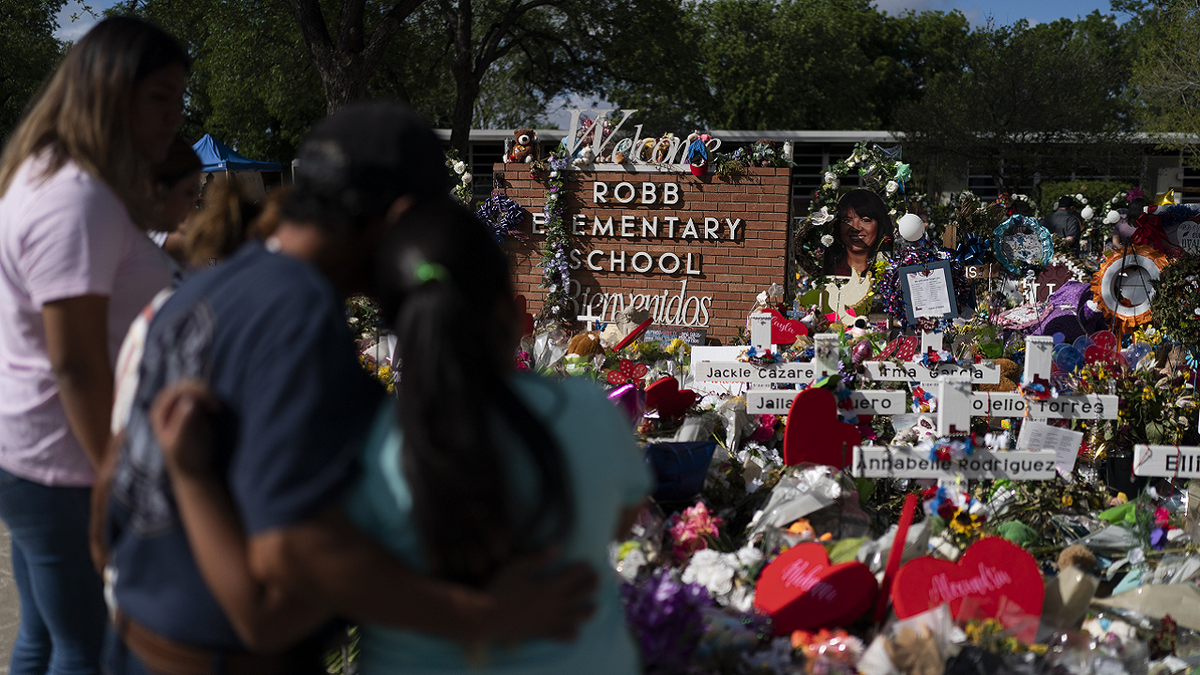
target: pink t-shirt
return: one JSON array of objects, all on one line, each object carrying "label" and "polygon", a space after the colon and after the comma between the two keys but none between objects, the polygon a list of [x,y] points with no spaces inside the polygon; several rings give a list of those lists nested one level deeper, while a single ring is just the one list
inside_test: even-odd
[{"label": "pink t-shirt", "polygon": [[103,295],[109,298],[107,340],[110,362],[115,364],[117,352],[131,323],[146,303],[171,281],[166,256],[133,223],[124,204],[108,186],[70,161],[49,178],[40,178],[44,158],[31,158],[21,167],[0,202],[0,469],[45,485],[88,486],[95,478],[85,453],[69,427],[49,361],[41,312],[45,303],[86,295]]}]

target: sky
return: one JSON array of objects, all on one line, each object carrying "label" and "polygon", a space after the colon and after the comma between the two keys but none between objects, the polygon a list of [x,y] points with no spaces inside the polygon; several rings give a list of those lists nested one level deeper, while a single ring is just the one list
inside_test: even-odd
[{"label": "sky", "polygon": [[1106,14],[1111,12],[1108,0],[1009,0],[1002,2],[998,0],[876,0],[875,4],[879,9],[891,14],[899,14],[909,10],[919,11],[932,10],[949,11],[957,9],[963,13],[974,26],[985,24],[989,17],[998,25],[1008,25],[1025,18],[1032,23],[1046,23],[1064,17],[1074,19],[1098,10]]}]

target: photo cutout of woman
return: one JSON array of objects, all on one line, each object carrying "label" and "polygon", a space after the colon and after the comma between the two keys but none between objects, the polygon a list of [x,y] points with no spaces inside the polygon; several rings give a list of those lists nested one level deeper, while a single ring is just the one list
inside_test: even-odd
[{"label": "photo cutout of woman", "polygon": [[878,194],[868,189],[859,188],[848,192],[839,199],[835,222],[836,230],[833,244],[826,249],[823,270],[824,274],[836,276],[850,276],[852,269],[861,274],[867,273],[882,243],[891,241],[895,228],[887,207]]}]

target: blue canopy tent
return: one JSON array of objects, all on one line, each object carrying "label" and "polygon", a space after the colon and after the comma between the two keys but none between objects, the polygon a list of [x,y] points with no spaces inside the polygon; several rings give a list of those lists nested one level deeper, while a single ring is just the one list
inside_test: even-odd
[{"label": "blue canopy tent", "polygon": [[283,166],[278,162],[266,162],[249,159],[239,154],[209,134],[206,134],[192,146],[203,163],[203,172],[222,171],[239,172],[237,171],[281,171]]}]

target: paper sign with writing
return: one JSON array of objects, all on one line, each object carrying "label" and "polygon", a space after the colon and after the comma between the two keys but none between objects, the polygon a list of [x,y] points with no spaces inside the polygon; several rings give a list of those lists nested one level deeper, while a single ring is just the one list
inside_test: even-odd
[{"label": "paper sign with writing", "polygon": [[1053,450],[1056,454],[1056,469],[1063,474],[1068,474],[1073,470],[1084,433],[1060,427],[1052,426],[1044,422],[1029,420],[1023,424],[1016,446],[1016,450]]},{"label": "paper sign with writing", "polygon": [[[850,409],[857,414],[866,415],[887,415],[904,414],[906,405],[906,393],[902,391],[863,390],[850,392]],[[747,412],[751,414],[786,414],[798,392],[794,390],[751,390],[746,393]]]},{"label": "paper sign with writing", "polygon": [[855,477],[874,478],[892,478],[981,479],[1050,480],[1055,477],[1055,453],[1051,451],[1010,451],[993,453],[983,448],[976,448],[974,454],[959,460],[938,461],[930,459],[928,452],[918,452],[914,446],[898,445],[894,446],[860,446],[855,448],[850,470]]},{"label": "paper sign with writing", "polygon": [[692,328],[677,326],[656,326],[645,329],[640,339],[643,342],[657,342],[666,347],[675,339],[679,339],[686,344],[695,346],[704,345],[707,337],[707,330],[702,328]]},{"label": "paper sign with writing", "polygon": [[1200,477],[1200,446],[1150,445],[1141,444],[1134,446],[1134,474],[1140,476],[1148,476],[1195,479]]},{"label": "paper sign with writing", "polygon": [[973,384],[994,384],[1000,381],[1000,367],[991,362],[983,362],[975,364],[938,364],[932,369],[920,363],[905,363],[901,364],[883,361],[868,361],[863,364],[870,380],[884,382],[919,382],[928,383],[935,382],[939,376],[967,376]]}]

